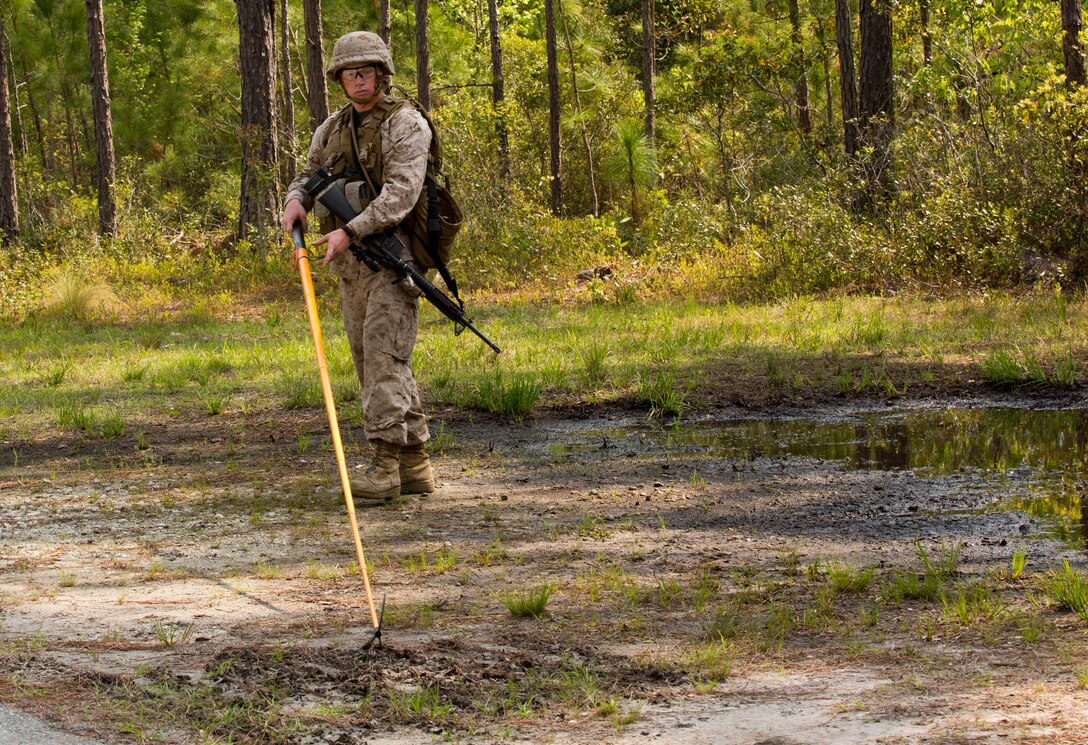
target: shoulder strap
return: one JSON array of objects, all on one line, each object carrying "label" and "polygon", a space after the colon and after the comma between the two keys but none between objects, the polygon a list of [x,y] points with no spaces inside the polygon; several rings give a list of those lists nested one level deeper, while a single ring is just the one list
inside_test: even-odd
[{"label": "shoulder strap", "polygon": [[352,152],[355,166],[363,175],[367,182],[372,195],[380,194],[383,167],[380,132],[381,125],[393,113],[404,105],[405,101],[391,96],[385,96],[369,111],[369,115],[360,128],[362,141],[376,144],[377,173],[371,174],[363,166],[360,160],[360,133],[354,125],[350,127]]}]

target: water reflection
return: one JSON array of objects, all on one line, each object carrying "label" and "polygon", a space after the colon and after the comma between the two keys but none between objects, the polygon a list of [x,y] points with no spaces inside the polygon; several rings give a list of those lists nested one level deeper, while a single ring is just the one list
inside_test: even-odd
[{"label": "water reflection", "polygon": [[1054,537],[1083,544],[1088,533],[1088,516],[1082,508],[1088,446],[1088,410],[1032,410],[1007,408],[894,411],[863,415],[849,422],[826,422],[799,420],[768,420],[682,425],[669,430],[669,438],[674,445],[705,448],[718,457],[737,460],[761,457],[809,457],[839,461],[853,468],[868,470],[911,470],[923,476],[938,477],[964,474],[967,488],[982,488],[1001,496],[997,509],[1017,509],[1052,521]]}]

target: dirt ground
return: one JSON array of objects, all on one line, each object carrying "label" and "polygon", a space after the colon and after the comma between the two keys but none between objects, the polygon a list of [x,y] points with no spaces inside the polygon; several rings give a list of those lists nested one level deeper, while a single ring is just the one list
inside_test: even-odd
[{"label": "dirt ground", "polygon": [[[321,409],[265,418],[233,414],[142,422],[143,442],[130,433],[109,443],[50,433],[0,463],[0,697],[67,730],[117,742],[358,744],[503,741],[541,743],[1082,743],[1088,720],[1088,694],[1082,686],[1088,623],[1046,604],[1033,578],[1068,558],[1081,569],[1085,558],[1067,545],[1024,538],[1036,532],[1028,515],[979,509],[999,496],[905,470],[853,470],[836,461],[779,457],[724,458],[669,440],[667,423],[623,410],[506,422],[452,411],[432,411],[438,493],[358,512],[377,605],[386,603],[381,645],[363,651],[372,627]],[[985,581],[997,599],[972,608],[958,623],[947,601],[892,597],[895,576],[921,573],[919,545],[935,558],[957,546],[960,555],[948,591]],[[515,617],[507,606],[546,585],[551,593],[542,616]],[[1027,545],[1030,570],[1016,580],[1007,573],[1014,548]],[[873,570],[864,587],[834,588],[834,572],[858,575]],[[351,461],[360,462],[359,433],[345,429]],[[825,407],[805,415],[846,416],[845,410]],[[723,419],[751,412],[721,410]]]}]

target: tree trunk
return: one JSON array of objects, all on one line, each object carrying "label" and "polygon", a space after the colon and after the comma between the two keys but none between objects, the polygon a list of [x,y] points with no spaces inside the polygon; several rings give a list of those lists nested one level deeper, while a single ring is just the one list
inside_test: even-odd
[{"label": "tree trunk", "polygon": [[303,0],[306,55],[306,72],[311,135],[329,116],[326,79],[324,71],[323,35],[321,21],[322,13],[320,0]]},{"label": "tree trunk", "polygon": [[788,0],[791,29],[791,38],[797,58],[797,81],[795,85],[795,100],[798,111],[798,120],[801,131],[806,135],[811,134],[812,128],[808,85],[807,64],[803,43],[803,30],[800,17],[799,0]]},{"label": "tree trunk", "polygon": [[294,180],[296,170],[295,155],[296,150],[295,143],[294,101],[292,85],[291,67],[289,49],[288,5],[287,0],[281,0],[280,43],[281,71],[280,73],[284,122],[281,135],[281,160],[284,165],[284,182],[289,183]]},{"label": "tree trunk", "polygon": [[390,0],[380,0],[380,35],[389,50],[392,54],[391,33],[391,4]]},{"label": "tree trunk", "polygon": [[[9,103],[10,110],[14,112],[13,129],[13,148],[15,143],[14,131],[17,127],[18,132],[19,156],[26,157],[29,152],[29,143],[25,123],[22,117],[22,106],[19,93],[19,84],[17,83],[15,66],[11,51],[10,41],[6,37],[3,28],[0,28],[0,36],[4,37],[0,42],[0,46],[3,50],[0,64],[5,64],[12,97]],[[2,26],[2,20],[0,20],[0,26]]]},{"label": "tree trunk", "polygon": [[845,152],[852,157],[856,156],[858,148],[858,109],[856,80],[853,47],[853,20],[848,0],[835,0],[836,18],[836,39],[840,71],[840,90]]},{"label": "tree trunk", "polygon": [[929,0],[919,0],[919,5],[921,32],[923,45],[923,64],[927,67],[931,65],[932,61],[932,39],[929,26]]},{"label": "tree trunk", "polygon": [[496,119],[495,130],[499,145],[500,165],[500,177],[505,185],[510,173],[509,140],[504,99],[504,84],[497,4],[497,0],[488,0],[492,78],[492,96]]},{"label": "tree trunk", "polygon": [[[79,176],[77,168],[77,163],[79,152],[72,112],[73,107],[72,100],[73,96],[70,90],[66,76],[61,75],[60,84],[61,98],[63,103],[68,150],[71,183],[74,185],[79,183]],[[46,20],[52,43],[55,70],[60,71],[64,69],[59,53],[59,42],[53,22],[53,17],[49,16]]]},{"label": "tree trunk", "polygon": [[242,143],[240,203],[237,237],[244,238],[251,234],[251,229],[259,235],[273,224],[277,203],[277,183],[275,101],[275,82],[273,58],[274,8],[271,0],[236,0],[239,21],[241,89]]},{"label": "tree trunk", "polygon": [[0,244],[7,246],[13,243],[18,237],[19,225],[15,172],[15,163],[8,89],[7,40],[3,17],[0,15]]},{"label": "tree trunk", "polygon": [[641,7],[643,37],[642,42],[642,68],[645,124],[645,134],[652,147],[655,135],[656,75],[656,44],[655,21],[655,0],[642,0]]},{"label": "tree trunk", "polygon": [[431,108],[430,89],[431,78],[430,67],[428,16],[429,0],[415,0],[415,15],[416,27],[415,31],[416,47],[416,67],[417,99],[424,109],[429,111]]},{"label": "tree trunk", "polygon": [[558,70],[554,0],[545,0],[547,75],[549,95],[549,135],[550,157],[550,201],[552,213],[557,216],[561,214],[562,206],[560,135],[560,96]]},{"label": "tree trunk", "polygon": [[1085,60],[1079,35],[1082,25],[1081,0],[1061,0],[1061,14],[1063,34],[1063,51],[1066,80],[1067,86],[1086,85],[1086,75]]},{"label": "tree trunk", "polygon": [[824,74],[824,83],[826,130],[830,134],[834,128],[833,81],[831,70],[831,64],[826,32],[824,28],[824,19],[818,19],[816,25],[822,65]]},{"label": "tree trunk", "polygon": [[582,113],[577,81],[577,75],[573,47],[561,0],[558,0],[559,15],[563,25],[566,46],[570,62],[573,98],[581,127],[582,138],[587,160],[587,173],[592,199],[592,210],[594,218],[600,216],[599,198],[596,184],[592,150]]},{"label": "tree trunk", "polygon": [[[50,155],[50,151],[46,144],[42,121],[32,87],[29,84],[30,76],[25,55],[20,59],[23,84],[27,86],[27,102],[34,125],[36,138],[41,158],[43,174],[51,174],[54,168]],[[12,16],[13,29],[17,35],[18,31],[15,21],[15,15]],[[14,76],[14,63],[12,62],[12,73]],[[13,78],[13,88],[17,88]],[[9,48],[8,55],[12,54]]]},{"label": "tree trunk", "polygon": [[99,216],[99,235],[112,238],[116,235],[117,221],[115,195],[116,169],[112,127],[110,92],[107,69],[107,54],[104,28],[102,0],[85,0],[88,42],[89,47],[97,170],[97,185]]},{"label": "tree trunk", "polygon": [[892,18],[886,0],[860,0],[860,23],[859,132],[862,146],[868,149],[865,159],[866,191],[869,199],[886,196],[890,188],[890,145],[894,122],[892,64]]}]

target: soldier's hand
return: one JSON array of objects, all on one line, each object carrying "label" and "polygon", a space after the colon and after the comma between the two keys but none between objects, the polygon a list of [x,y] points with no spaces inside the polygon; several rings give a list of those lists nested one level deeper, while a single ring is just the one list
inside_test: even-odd
[{"label": "soldier's hand", "polygon": [[284,208],[282,223],[286,232],[290,234],[293,226],[296,222],[300,223],[304,233],[306,229],[306,211],[299,200],[291,199]]},{"label": "soldier's hand", "polygon": [[345,231],[341,229],[337,229],[323,236],[319,239],[313,242],[314,246],[323,244],[327,244],[326,252],[324,256],[318,263],[323,266],[328,265],[346,250],[351,245],[351,240]]}]

